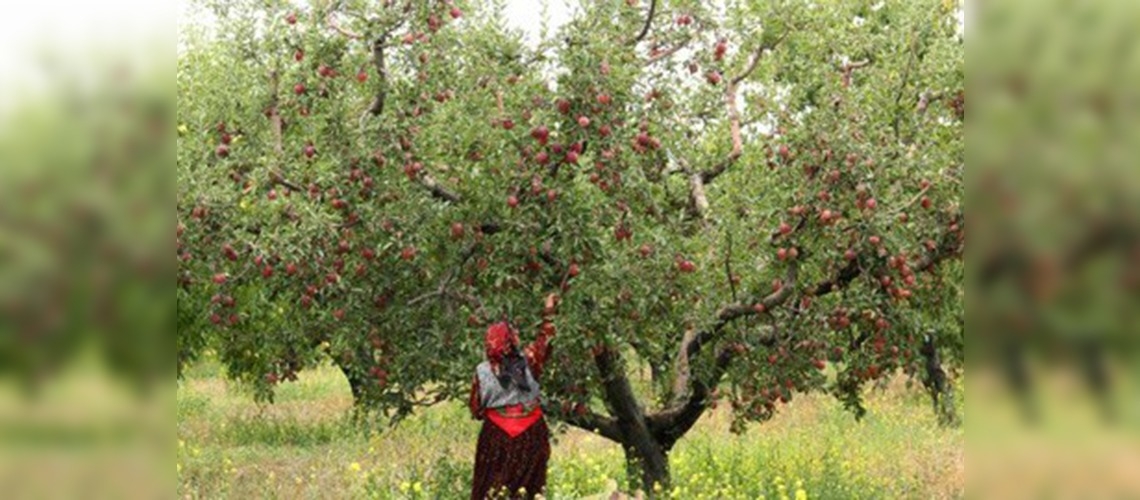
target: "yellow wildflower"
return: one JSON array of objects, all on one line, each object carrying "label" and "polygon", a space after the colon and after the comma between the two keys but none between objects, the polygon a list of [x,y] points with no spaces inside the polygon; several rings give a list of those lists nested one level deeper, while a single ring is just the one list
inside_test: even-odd
[{"label": "yellow wildflower", "polygon": [[359,472],[361,469],[361,465],[357,462],[352,462],[350,465],[350,469],[354,472]]}]

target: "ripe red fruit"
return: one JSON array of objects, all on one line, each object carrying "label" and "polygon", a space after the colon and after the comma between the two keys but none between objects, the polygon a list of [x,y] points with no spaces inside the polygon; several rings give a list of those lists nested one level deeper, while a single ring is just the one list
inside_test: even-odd
[{"label": "ripe red fruit", "polygon": [[215,313],[210,316],[210,320],[213,324],[217,325],[221,323],[222,319],[220,315],[216,313]]},{"label": "ripe red fruit", "polygon": [[603,105],[607,105],[611,103],[611,99],[610,95],[604,93],[597,95],[596,99],[598,103]]},{"label": "ripe red fruit", "polygon": [[267,196],[268,200],[272,201],[276,200],[278,196],[276,191],[275,189],[271,189],[267,194]]},{"label": "ripe red fruit", "polygon": [[753,311],[757,314],[764,314],[766,311],[766,306],[762,303],[756,303],[753,307]]},{"label": "ripe red fruit", "polygon": [[462,17],[462,13],[460,9],[457,7],[452,7],[449,12],[449,14],[453,19],[457,19],[461,17]]},{"label": "ripe red fruit", "polygon": [[788,258],[794,260],[798,257],[799,253],[798,248],[796,247],[791,247],[788,251]]},{"label": "ripe red fruit", "polygon": [[923,179],[920,184],[921,189],[923,189],[923,190],[927,189],[931,186],[931,182],[927,179]]},{"label": "ripe red fruit", "polygon": [[714,58],[719,61],[723,58],[726,52],[727,48],[726,42],[720,41],[716,44],[715,49]]},{"label": "ripe red fruit", "polygon": [[311,159],[315,156],[316,152],[314,145],[308,144],[303,148],[303,153],[306,157]]},{"label": "ripe red fruit", "polygon": [[818,359],[813,359],[812,362],[813,366],[819,370],[823,370],[825,368],[826,364],[822,360]]},{"label": "ripe red fruit", "polygon": [[506,130],[510,130],[514,128],[515,125],[512,119],[504,119],[501,123],[502,127]]},{"label": "ripe red fruit", "polygon": [[881,242],[881,238],[878,236],[872,236],[868,238],[868,241],[873,245],[878,246]]},{"label": "ripe red fruit", "polygon": [[337,320],[341,320],[345,317],[345,313],[344,309],[337,309],[333,312],[333,315]]},{"label": "ripe red fruit", "polygon": [[221,138],[221,140],[222,144],[227,145],[231,144],[232,140],[232,136],[228,133],[222,133]]},{"label": "ripe red fruit", "polygon": [[579,266],[575,263],[569,266],[568,272],[568,276],[572,278],[577,276],[578,275],[580,271]]},{"label": "ripe red fruit", "polygon": [[710,85],[716,85],[720,83],[721,79],[720,73],[715,71],[711,71],[706,74],[706,79]]},{"label": "ripe red fruit", "polygon": [[376,255],[374,250],[371,248],[365,248],[361,250],[361,256],[366,260],[370,261],[374,259]]},{"label": "ripe red fruit", "polygon": [[556,103],[557,108],[561,114],[568,114],[571,109],[571,104],[568,100],[564,99],[559,99]]},{"label": "ripe red fruit", "polygon": [[539,126],[531,130],[531,136],[536,140],[542,144],[546,144],[549,136],[549,129],[545,126]]},{"label": "ripe red fruit", "polygon": [[780,261],[784,261],[788,258],[788,253],[787,249],[783,248],[779,248],[777,251],[777,256]]},{"label": "ripe red fruit", "polygon": [[262,276],[265,278],[269,278],[273,276],[274,270],[272,266],[266,265],[262,270]]},{"label": "ripe red fruit", "polygon": [[221,144],[216,147],[215,152],[216,155],[221,158],[224,158],[228,157],[230,151],[228,146],[224,144]]},{"label": "ripe red fruit", "polygon": [[603,137],[606,137],[610,135],[612,131],[610,126],[608,125],[602,125],[599,129],[598,134]]},{"label": "ripe red fruit", "polygon": [[930,209],[932,205],[932,200],[928,197],[924,196],[921,200],[921,204],[922,208],[926,209]]},{"label": "ripe red fruit", "polygon": [[694,263],[688,260],[682,260],[677,263],[678,269],[683,273],[690,273],[694,272],[696,268]]},{"label": "ripe red fruit", "polygon": [[579,157],[578,153],[574,151],[570,151],[566,154],[565,158],[567,163],[573,164],[577,164]]},{"label": "ripe red fruit", "polygon": [[458,240],[463,238],[465,231],[464,225],[460,222],[456,222],[451,225],[451,236],[453,240]]},{"label": "ripe red fruit", "polygon": [[649,146],[650,142],[650,137],[647,132],[641,131],[636,137],[637,144],[643,147]]},{"label": "ripe red fruit", "polygon": [[225,284],[228,278],[225,273],[218,273],[213,276],[212,280],[216,284]]},{"label": "ripe red fruit", "polygon": [[362,83],[366,82],[368,78],[368,74],[365,71],[361,71],[357,73],[356,78],[358,82]]},{"label": "ripe red fruit", "polygon": [[406,261],[410,261],[414,259],[417,251],[415,247],[405,247],[401,252],[401,258]]},{"label": "ripe red fruit", "polygon": [[851,249],[848,249],[844,254],[844,258],[848,261],[854,261],[857,257],[857,255],[855,251]]},{"label": "ripe red fruit", "polygon": [[782,235],[787,235],[791,233],[793,229],[791,225],[786,222],[781,222],[779,229],[779,233]]},{"label": "ripe red fruit", "polygon": [[585,128],[589,126],[590,124],[590,119],[586,116],[579,116],[577,120],[577,124],[578,123],[580,127]]},{"label": "ripe red fruit", "polygon": [[538,164],[542,165],[546,165],[549,161],[549,155],[545,151],[541,151],[535,156],[535,160]]},{"label": "ripe red fruit", "polygon": [[298,83],[294,86],[293,90],[296,95],[301,95],[305,93],[306,92],[306,88],[304,84],[302,83]]},{"label": "ripe red fruit", "polygon": [[647,258],[653,253],[653,249],[649,244],[644,244],[639,247],[639,252],[642,258]]},{"label": "ripe red fruit", "polygon": [[304,58],[304,52],[301,50],[297,50],[294,55],[294,58],[297,62],[301,62]]},{"label": "ripe red fruit", "polygon": [[297,271],[297,267],[294,263],[289,263],[286,267],[286,274],[290,276],[293,276]]},{"label": "ripe red fruit", "polygon": [[510,208],[514,209],[515,208],[519,205],[519,199],[514,195],[510,195],[507,199],[507,204]]},{"label": "ripe red fruit", "polygon": [[875,198],[871,198],[867,200],[865,204],[866,208],[870,210],[874,210],[877,206],[877,202]]},{"label": "ripe red fruit", "polygon": [[297,20],[296,14],[294,13],[289,13],[286,17],[285,19],[288,24],[292,25],[296,24]]},{"label": "ripe red fruit", "polygon": [[547,192],[547,200],[552,203],[556,201],[557,195],[557,191],[553,189],[549,189]]},{"label": "ripe red fruit", "polygon": [[544,321],[541,327],[542,333],[547,336],[554,336],[556,332],[556,329],[552,322]]},{"label": "ripe red fruit", "polygon": [[778,362],[778,356],[774,353],[770,354],[769,354],[768,358],[767,358],[770,365],[776,365]]}]

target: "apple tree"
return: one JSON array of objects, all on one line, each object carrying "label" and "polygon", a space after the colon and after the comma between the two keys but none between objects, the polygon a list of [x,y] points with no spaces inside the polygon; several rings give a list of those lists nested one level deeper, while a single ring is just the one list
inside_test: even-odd
[{"label": "apple tree", "polygon": [[929,384],[940,415],[953,418],[941,359],[962,359],[964,51],[954,2],[582,1],[568,24],[531,46],[501,22],[501,5],[459,1],[344,1],[295,6],[279,2],[228,2],[211,7],[219,25],[213,37],[190,37],[179,59],[178,242],[179,366],[211,346],[233,377],[249,383],[264,400],[302,368],[330,359],[345,373],[359,407],[398,419],[420,406],[466,397],[488,323],[508,316],[531,338],[544,329],[557,335],[543,382],[549,415],[567,424],[595,432],[623,446],[636,487],[669,482],[668,453],[705,412],[720,403],[731,407],[735,431],[769,418],[798,392],[828,391],[861,416],[863,388],[899,370]]}]

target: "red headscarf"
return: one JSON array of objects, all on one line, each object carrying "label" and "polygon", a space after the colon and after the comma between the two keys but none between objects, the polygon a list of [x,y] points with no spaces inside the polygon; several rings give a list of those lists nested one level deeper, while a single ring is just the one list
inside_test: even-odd
[{"label": "red headscarf", "polygon": [[519,339],[517,333],[509,326],[507,322],[500,322],[491,325],[487,330],[485,338],[485,353],[488,360],[494,365],[499,365],[505,355],[509,352],[511,347],[517,348],[519,344]]}]

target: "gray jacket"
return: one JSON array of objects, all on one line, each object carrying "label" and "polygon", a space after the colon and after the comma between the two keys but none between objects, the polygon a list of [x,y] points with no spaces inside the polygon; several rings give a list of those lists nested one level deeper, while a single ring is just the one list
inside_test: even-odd
[{"label": "gray jacket", "polygon": [[490,409],[495,409],[518,404],[524,405],[528,410],[540,403],[540,392],[538,383],[534,379],[528,365],[526,372],[526,378],[531,390],[525,391],[518,387],[503,388],[492,370],[489,362],[485,361],[477,366],[477,376],[479,383],[480,397],[483,408]]}]

